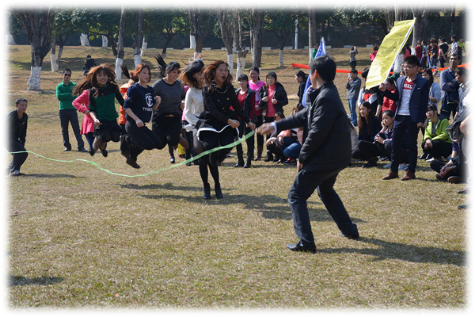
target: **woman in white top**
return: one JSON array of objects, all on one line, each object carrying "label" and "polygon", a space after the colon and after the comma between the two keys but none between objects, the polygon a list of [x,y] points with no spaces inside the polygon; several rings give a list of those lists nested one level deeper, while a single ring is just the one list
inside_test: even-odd
[{"label": "woman in white top", "polygon": [[[185,120],[189,123],[190,127],[186,128],[188,131],[192,127],[193,135],[193,150],[194,154],[201,154],[204,150],[203,143],[198,140],[197,135],[197,128],[196,126],[199,121],[199,115],[204,111],[203,93],[202,89],[204,85],[203,70],[204,72],[204,64],[202,60],[193,60],[184,70],[181,75],[180,80],[189,87],[185,97],[184,112]],[[208,182],[208,171],[209,169],[215,184],[219,184],[219,179],[218,166],[214,164],[210,164],[209,156],[205,155],[198,160],[199,166],[199,171],[204,187],[203,199],[210,199],[210,186]]]}]

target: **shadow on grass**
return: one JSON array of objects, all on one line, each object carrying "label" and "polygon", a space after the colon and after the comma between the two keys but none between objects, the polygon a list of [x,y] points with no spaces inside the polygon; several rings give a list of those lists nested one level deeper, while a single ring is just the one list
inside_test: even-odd
[{"label": "shadow on grass", "polygon": [[[211,205],[215,204],[222,205],[229,205],[244,204],[243,209],[261,213],[263,218],[268,219],[273,219],[292,220],[292,216],[287,199],[274,195],[266,195],[257,194],[257,196],[245,195],[234,195],[229,193],[226,188],[222,189],[225,198],[217,200],[214,196],[213,186],[212,189],[212,196],[210,200],[204,200],[202,197],[203,194],[202,187],[182,186],[176,186],[171,183],[153,184],[145,185],[129,184],[119,185],[126,189],[149,190],[162,189],[184,191],[191,191],[197,193],[195,194],[186,196],[182,194],[141,194],[140,196],[146,198],[153,199],[185,200],[191,203],[206,203]],[[322,208],[311,207],[322,203],[308,200],[309,214],[310,220],[319,222],[328,221],[333,221],[326,209]],[[366,222],[363,220],[351,217],[355,223],[361,223]]]},{"label": "shadow on grass", "polygon": [[54,284],[62,282],[64,280],[63,278],[55,277],[44,277],[32,278],[28,278],[21,276],[10,276],[9,282],[9,286],[13,287],[14,286],[40,285],[45,286]]},{"label": "shadow on grass", "polygon": [[330,254],[335,253],[357,253],[374,256],[375,258],[371,261],[377,261],[389,259],[397,259],[410,262],[421,263],[450,264],[460,266],[465,266],[465,252],[449,250],[433,247],[423,247],[393,242],[389,242],[379,239],[362,237],[357,241],[365,243],[372,244],[381,248],[358,249],[360,248],[329,248],[320,250],[317,252]]},{"label": "shadow on grass", "polygon": [[29,177],[44,178],[87,178],[84,176],[79,176],[67,174],[25,174],[24,178],[25,177]]}]

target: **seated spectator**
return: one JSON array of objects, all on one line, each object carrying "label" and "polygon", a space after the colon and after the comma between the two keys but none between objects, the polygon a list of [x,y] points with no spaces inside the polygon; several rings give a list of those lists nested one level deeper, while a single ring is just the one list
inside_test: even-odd
[{"label": "seated spectator", "polygon": [[465,178],[463,174],[465,170],[464,165],[463,167],[464,162],[460,162],[458,155],[458,145],[453,150],[451,155],[451,159],[445,164],[445,163],[439,160],[434,160],[430,162],[430,166],[433,170],[437,172],[436,177],[439,180],[443,181],[447,181],[451,183],[463,183]]},{"label": "seated spectator", "polygon": [[374,138],[380,130],[380,123],[378,118],[374,116],[374,113],[371,108],[371,104],[367,101],[366,101],[360,105],[359,110],[358,126],[359,130],[358,138],[359,140],[358,145],[358,149],[352,152],[352,158],[359,160],[369,161],[361,167],[365,168],[375,166],[377,165],[377,157],[368,151],[367,152],[367,148],[374,142]]},{"label": "seated spectator", "polygon": [[451,154],[452,148],[452,141],[446,129],[449,125],[448,119],[444,118],[440,119],[438,113],[437,109],[435,105],[429,105],[427,109],[426,115],[429,120],[426,129],[425,128],[424,140],[421,145],[424,153],[422,154],[427,154],[426,159],[428,160],[432,159],[437,159],[441,160],[441,157],[447,157]]}]

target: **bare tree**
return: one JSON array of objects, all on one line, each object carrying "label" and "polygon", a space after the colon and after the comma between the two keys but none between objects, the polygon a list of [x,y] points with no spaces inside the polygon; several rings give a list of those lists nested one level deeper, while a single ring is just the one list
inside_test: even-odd
[{"label": "bare tree", "polygon": [[253,66],[257,67],[261,67],[262,47],[262,35],[264,24],[264,11],[254,8],[251,11],[251,25],[252,41],[251,46],[252,44],[252,60]]},{"label": "bare tree", "polygon": [[31,44],[31,73],[28,82],[28,86],[27,90],[40,90],[40,78],[43,59],[51,49],[52,33],[55,11],[51,8],[40,8],[33,10],[23,9],[14,11],[13,13],[21,25]]},{"label": "bare tree", "polygon": [[312,55],[313,47],[317,44],[316,29],[317,31],[316,18],[316,14],[315,9],[311,6],[309,6],[308,16],[309,24],[309,33],[308,37],[309,41],[309,63],[311,63],[313,57]]},{"label": "bare tree", "polygon": [[139,8],[137,13],[136,22],[136,30],[133,47],[134,49],[133,53],[135,66],[137,66],[141,61],[141,48],[142,42],[141,44],[142,36],[142,25],[144,17],[144,10],[141,8]]},{"label": "bare tree", "polygon": [[242,23],[242,13],[239,9],[236,12],[236,18],[237,44],[236,51],[237,49],[237,67],[236,78],[238,78],[243,72],[246,62],[246,58],[248,51],[244,46],[243,41],[244,36],[243,32]]},{"label": "bare tree", "polygon": [[211,15],[209,12],[203,11],[199,8],[192,7],[188,10],[189,14],[190,30],[190,34],[194,37],[195,41],[195,46],[194,59],[202,53],[203,43],[206,37],[212,28],[210,24],[211,19]]},{"label": "bare tree", "polygon": [[221,9],[217,9],[217,15],[223,41],[227,51],[227,62],[230,67],[230,71],[231,75],[234,67],[233,62],[233,52],[234,36],[234,32],[235,16],[233,10],[228,10],[224,8],[219,8]]},{"label": "bare tree", "polygon": [[122,7],[121,10],[120,22],[119,29],[119,33],[117,45],[117,51],[118,49],[115,68],[116,75],[116,79],[120,81],[122,73],[122,68],[124,56],[124,37],[125,33],[126,15],[126,11],[124,7]]},{"label": "bare tree", "polygon": [[416,20],[414,25],[413,34],[412,47],[416,47],[417,41],[423,39],[424,34],[426,26],[428,21],[429,11],[426,7],[426,5],[420,5],[416,6],[412,6],[411,8],[413,15]]}]

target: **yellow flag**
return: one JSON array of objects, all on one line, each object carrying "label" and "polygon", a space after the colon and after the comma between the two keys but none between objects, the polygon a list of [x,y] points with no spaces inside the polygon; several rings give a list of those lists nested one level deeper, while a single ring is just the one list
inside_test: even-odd
[{"label": "yellow flag", "polygon": [[393,27],[389,33],[385,37],[380,45],[376,56],[370,67],[366,82],[366,89],[374,87],[385,81],[398,54],[402,50],[412,31],[416,19],[411,20],[399,21],[395,22]]}]

